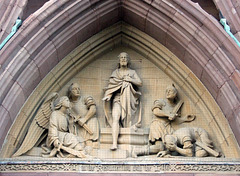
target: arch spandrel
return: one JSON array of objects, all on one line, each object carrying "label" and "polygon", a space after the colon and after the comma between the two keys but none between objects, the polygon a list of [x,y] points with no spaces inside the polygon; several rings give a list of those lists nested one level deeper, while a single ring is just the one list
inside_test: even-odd
[{"label": "arch spandrel", "polygon": [[41,104],[46,96],[53,92],[59,92],[60,95],[65,95],[69,86],[72,82],[78,82],[81,87],[83,95],[92,95],[96,101],[97,107],[97,112],[101,128],[105,128],[104,115],[102,105],[103,89],[107,84],[108,79],[112,71],[116,68],[117,60],[116,56],[123,51],[128,52],[132,60],[132,68],[136,70],[143,81],[143,87],[141,87],[143,107],[143,127],[148,128],[151,122],[152,116],[151,108],[155,99],[164,98],[164,91],[168,84],[174,83],[179,93],[179,98],[183,100],[182,114],[192,113],[196,115],[196,119],[192,122],[179,125],[173,124],[175,130],[181,127],[197,126],[206,129],[213,140],[215,147],[223,153],[228,158],[239,158],[239,149],[234,136],[225,117],[210,94],[203,85],[191,71],[172,53],[166,48],[155,40],[135,28],[123,23],[119,23],[94,36],[75,49],[64,58],[44,79],[38,86],[29,98],[19,113],[8,135],[17,140],[16,141],[8,140],[7,139],[2,151],[2,156],[9,157],[19,148],[25,136],[27,130]]}]

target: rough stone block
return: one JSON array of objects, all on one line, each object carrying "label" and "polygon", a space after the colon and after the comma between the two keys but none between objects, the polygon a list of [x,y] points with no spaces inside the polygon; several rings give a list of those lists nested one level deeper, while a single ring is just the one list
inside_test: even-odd
[{"label": "rough stone block", "polygon": [[179,58],[180,58],[180,59],[184,57],[184,53],[186,52],[186,48],[183,48],[185,47],[180,44],[182,43],[180,43],[168,33],[168,35],[166,37],[166,43],[165,47],[166,47],[172,52]]},{"label": "rough stone block", "polygon": [[41,52],[37,53],[39,54],[35,56],[34,61],[36,64],[38,68],[40,73],[40,77],[43,79],[50,71],[51,70],[56,66],[58,62],[57,53],[55,48],[51,41],[49,41],[49,43],[43,48]]},{"label": "rough stone block", "polygon": [[7,110],[2,106],[0,106],[0,110],[1,114],[0,123],[1,128],[0,129],[0,147],[1,149],[4,142],[5,138],[12,123],[11,117],[10,116]]},{"label": "rough stone block", "polygon": [[231,77],[231,81],[232,79],[235,85],[236,85],[239,90],[240,90],[240,83],[239,85],[240,81],[240,71],[239,70],[235,70],[231,76],[230,79]]},{"label": "rough stone block", "polygon": [[7,95],[2,104],[7,110],[8,111],[10,116],[13,122],[15,120],[16,116],[19,112],[20,109],[23,105],[26,99],[26,98],[21,87],[15,82],[9,91]]},{"label": "rough stone block", "polygon": [[35,61],[31,61],[27,66],[22,72],[17,80],[16,80],[23,90],[26,97],[28,97],[33,90],[34,90],[41,80],[41,78],[40,73],[38,68],[34,62]]},{"label": "rough stone block", "polygon": [[216,100],[218,104],[222,107],[222,110],[227,117],[232,111],[234,109],[237,107],[239,107],[239,101],[236,96],[235,96],[231,90],[231,88],[227,82],[220,88],[217,99]]},{"label": "rough stone block", "polygon": [[144,7],[143,4],[143,2],[129,1],[124,1],[122,12],[124,21],[128,23],[132,22],[132,25],[141,30],[144,31],[145,25],[145,20],[147,16],[148,10],[149,10],[148,7]]}]

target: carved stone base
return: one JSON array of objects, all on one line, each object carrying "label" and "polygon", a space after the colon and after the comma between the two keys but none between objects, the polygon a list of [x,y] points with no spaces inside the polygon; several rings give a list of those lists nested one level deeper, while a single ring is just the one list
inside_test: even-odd
[{"label": "carved stone base", "polygon": [[[149,128],[135,128],[137,129],[131,128],[120,128],[120,131],[118,140],[118,144],[138,145],[146,145],[148,144]],[[112,144],[112,129],[110,128],[102,128],[101,131],[101,136],[100,143],[103,144]]]},{"label": "carved stone base", "polygon": [[112,151],[109,149],[98,149],[100,150],[96,150],[95,153],[97,158],[102,159],[109,159],[113,158],[120,159],[124,159],[128,157],[128,152],[129,151],[120,149],[113,151]]},{"label": "carved stone base", "polygon": [[100,158],[124,158],[131,157],[131,153],[133,149],[133,147],[140,146],[144,146],[148,145],[148,141],[149,129],[147,128],[120,128],[120,131],[118,139],[118,149],[115,151],[111,151],[110,149],[112,145],[112,129],[110,128],[102,128],[101,131],[100,148],[98,152],[100,154],[96,155]]},{"label": "carved stone base", "polygon": [[179,158],[166,159],[154,158],[143,157],[142,160],[128,159],[121,161],[118,159],[101,159],[103,160],[96,159],[90,160],[92,161],[77,158],[65,159],[48,158],[43,160],[42,158],[36,159],[29,162],[28,157],[24,157],[17,159],[8,159],[0,160],[0,173],[9,172],[56,172],[97,173],[159,173],[205,173],[203,174],[210,173],[218,174],[216,173],[227,174],[240,174],[240,161],[235,159],[211,158],[204,158],[199,161],[199,158],[177,157]]}]

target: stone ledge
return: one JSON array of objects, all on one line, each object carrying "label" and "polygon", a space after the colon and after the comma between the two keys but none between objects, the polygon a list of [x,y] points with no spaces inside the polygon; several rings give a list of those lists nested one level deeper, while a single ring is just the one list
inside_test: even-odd
[{"label": "stone ledge", "polygon": [[240,160],[235,159],[215,158],[198,158],[186,158],[186,157],[150,159],[151,158],[144,157],[144,160],[132,159],[127,159],[123,161],[116,159],[106,159],[102,160],[96,159],[89,160],[79,159],[58,159],[54,158],[50,159],[28,160],[13,159],[8,159],[0,160],[0,172],[63,172],[98,173],[162,173],[213,173],[240,174]]}]

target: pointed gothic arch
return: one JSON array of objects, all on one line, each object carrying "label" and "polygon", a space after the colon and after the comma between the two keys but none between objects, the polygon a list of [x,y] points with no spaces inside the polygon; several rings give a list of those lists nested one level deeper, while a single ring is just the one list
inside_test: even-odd
[{"label": "pointed gothic arch", "polygon": [[[2,129],[1,144],[5,138],[8,130],[17,116],[19,111],[30,95],[41,81],[51,70],[54,66],[75,48],[95,34],[119,21],[124,21],[149,35],[169,49],[172,52],[188,66],[209,91],[223,112],[239,142],[239,136],[238,122],[239,116],[239,67],[240,63],[238,58],[240,50],[230,37],[225,33],[219,24],[195,4],[188,1],[182,1],[172,0],[171,2],[163,1],[158,2],[140,1],[122,1],[50,1],[25,21],[19,31],[5,47],[0,53],[1,57],[1,78],[0,82],[1,88],[0,106],[0,111],[2,115]],[[16,142],[15,135],[9,134],[6,141]]]}]

